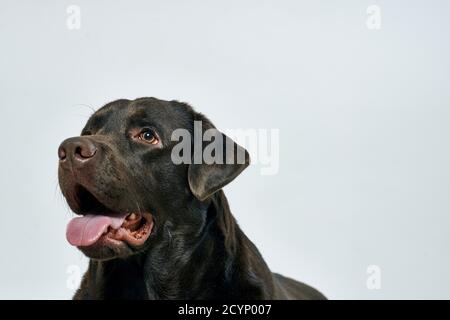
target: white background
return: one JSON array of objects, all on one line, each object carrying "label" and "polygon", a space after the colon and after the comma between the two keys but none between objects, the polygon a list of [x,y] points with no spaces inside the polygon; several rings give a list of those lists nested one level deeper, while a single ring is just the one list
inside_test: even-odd
[{"label": "white background", "polygon": [[[450,196],[450,41],[450,1],[100,1],[0,1],[0,178],[0,298],[70,298],[74,292],[67,287],[69,265],[77,265],[84,271],[87,260],[65,241],[65,226],[72,216],[57,187],[57,147],[64,138],[78,134],[91,111],[114,99],[147,96],[186,101],[205,114],[220,128],[280,129],[280,169],[277,175],[262,177],[259,166],[252,166],[226,188],[232,210],[244,231],[256,243],[271,269],[318,287],[327,297],[337,299],[450,298]],[[381,270],[381,290],[369,290],[366,285],[368,265],[378,265]],[[68,5],[81,7],[81,30],[69,30],[66,25]],[[369,30],[366,25],[368,5],[381,7],[381,30]]]}]

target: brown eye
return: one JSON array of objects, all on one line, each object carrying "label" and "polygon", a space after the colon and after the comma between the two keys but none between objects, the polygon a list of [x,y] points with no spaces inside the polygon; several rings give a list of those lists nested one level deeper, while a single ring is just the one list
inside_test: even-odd
[{"label": "brown eye", "polygon": [[158,142],[156,135],[153,130],[149,129],[143,129],[139,135],[139,139],[147,143],[153,144],[157,144]]}]

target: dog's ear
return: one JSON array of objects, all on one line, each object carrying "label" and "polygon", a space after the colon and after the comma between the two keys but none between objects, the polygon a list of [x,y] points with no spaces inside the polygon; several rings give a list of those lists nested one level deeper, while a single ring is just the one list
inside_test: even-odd
[{"label": "dog's ear", "polygon": [[[239,145],[224,134],[214,128],[210,128],[207,135],[209,138],[214,137],[214,141],[212,141],[210,145],[205,147],[202,142],[201,154],[202,152],[201,163],[195,161],[189,165],[188,172],[188,178],[189,186],[192,192],[199,200],[203,201],[229,183],[241,173],[250,163],[250,156],[246,149]],[[214,160],[205,158],[212,153]]]}]

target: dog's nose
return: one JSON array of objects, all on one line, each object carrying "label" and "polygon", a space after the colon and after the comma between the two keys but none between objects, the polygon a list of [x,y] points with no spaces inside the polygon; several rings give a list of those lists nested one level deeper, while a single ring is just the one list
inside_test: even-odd
[{"label": "dog's nose", "polygon": [[64,140],[58,149],[58,156],[61,162],[65,162],[69,158],[73,164],[81,164],[85,163],[93,158],[97,152],[97,148],[93,142],[89,138],[83,137],[75,137]]}]

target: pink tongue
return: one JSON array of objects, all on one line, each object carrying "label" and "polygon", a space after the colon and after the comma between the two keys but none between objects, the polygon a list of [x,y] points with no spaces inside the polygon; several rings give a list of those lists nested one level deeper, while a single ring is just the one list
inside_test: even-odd
[{"label": "pink tongue", "polygon": [[122,213],[124,214],[104,215],[86,215],[81,217],[77,217],[71,220],[68,225],[66,231],[66,237],[69,243],[75,246],[89,246],[96,242],[107,230],[109,226],[115,229],[119,229],[128,213]]}]

